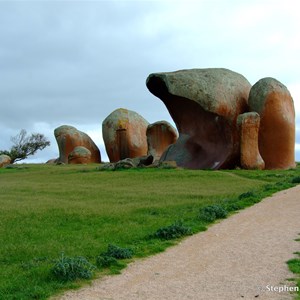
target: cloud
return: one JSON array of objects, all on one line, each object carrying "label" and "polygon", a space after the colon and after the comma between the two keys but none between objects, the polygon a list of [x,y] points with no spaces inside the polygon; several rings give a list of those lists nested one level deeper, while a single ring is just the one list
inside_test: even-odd
[{"label": "cloud", "polygon": [[[267,76],[275,77],[282,82],[290,89],[295,101],[296,111],[299,112],[300,83],[298,73],[300,66],[299,56],[300,48],[298,33],[300,22],[297,11],[297,1],[291,0],[281,1],[257,0],[249,2],[233,0],[229,1],[197,1],[162,0],[154,1],[0,1],[0,97],[2,113],[0,119],[0,149],[9,148],[9,137],[17,134],[20,129],[24,128],[29,132],[39,130],[53,140],[53,129],[63,124],[73,125],[81,130],[85,129],[91,133],[102,148],[101,124],[105,117],[117,108],[124,107],[138,112],[150,122],[164,119],[172,122],[167,110],[161,101],[149,93],[144,83],[149,73],[161,71],[170,71],[187,68],[225,67],[241,73],[253,84],[260,79]],[[54,140],[50,149],[40,153],[50,159],[57,151]],[[297,125],[300,121],[297,112]]]}]

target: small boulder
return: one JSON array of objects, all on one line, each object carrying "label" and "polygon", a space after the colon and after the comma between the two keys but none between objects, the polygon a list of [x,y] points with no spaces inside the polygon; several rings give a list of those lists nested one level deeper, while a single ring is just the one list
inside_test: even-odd
[{"label": "small boulder", "polygon": [[87,163],[101,163],[101,157],[100,152],[98,148],[91,138],[85,133],[78,130],[75,127],[67,125],[64,125],[59,127],[54,130],[54,134],[58,145],[59,150],[59,154],[58,163],[68,163],[69,154],[73,151],[76,146],[81,146],[89,150],[91,154],[90,159]]},{"label": "small boulder", "polygon": [[57,158],[55,159],[49,159],[47,162],[46,160],[46,164],[56,164],[58,160]]},{"label": "small boulder", "polygon": [[126,109],[121,108],[114,111],[103,121],[102,126],[103,139],[104,141],[107,154],[111,162],[117,162],[126,158],[133,158],[147,155],[147,144],[146,131],[149,124],[144,118],[137,113]]},{"label": "small boulder", "polygon": [[166,121],[159,121],[152,124],[148,125],[146,133],[147,137],[148,150],[148,154],[150,154],[154,157],[154,161],[158,161],[164,152],[170,145],[175,143],[178,137],[177,131],[176,130],[171,124]]},{"label": "small boulder", "polygon": [[260,124],[258,140],[259,151],[265,163],[265,169],[287,169],[295,167],[295,113],[293,100],[289,91],[281,82],[273,78],[263,78],[256,83],[251,89],[248,100],[250,111],[256,111],[260,116]]},{"label": "small boulder", "polygon": [[3,154],[1,155],[0,156],[0,168],[8,166],[11,162],[11,158],[7,155]]},{"label": "small boulder", "polygon": [[73,151],[69,154],[68,159],[68,163],[71,164],[86,164],[90,163],[91,159],[91,151],[86,148],[81,146],[76,146]]},{"label": "small boulder", "polygon": [[237,121],[239,129],[240,135],[241,168],[246,169],[264,169],[265,165],[263,160],[259,152],[258,145],[258,135],[259,131],[260,119],[259,114],[255,112],[250,112],[239,115]]}]

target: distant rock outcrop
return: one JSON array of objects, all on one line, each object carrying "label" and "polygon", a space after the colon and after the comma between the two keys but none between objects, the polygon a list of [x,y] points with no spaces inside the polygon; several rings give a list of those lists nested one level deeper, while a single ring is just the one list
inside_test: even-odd
[{"label": "distant rock outcrop", "polygon": [[286,169],[295,167],[295,155],[294,151],[295,143],[295,113],[293,100],[287,88],[280,82],[273,78],[263,78],[256,83],[251,89],[248,102],[250,111],[256,111],[260,116],[260,126],[258,140],[259,151],[265,163],[265,169]]},{"label": "distant rock outcrop", "polygon": [[147,155],[147,156],[131,158],[126,158],[114,163],[108,163],[104,164],[99,167],[99,170],[104,171],[109,170],[113,171],[123,169],[137,168],[142,167],[146,167],[152,165],[153,161],[153,156],[151,155]]},{"label": "distant rock outcrop", "polygon": [[236,121],[239,114],[241,114],[247,111],[247,100],[251,86],[247,79],[241,75],[232,71],[225,69],[192,69],[166,73],[155,73],[148,76],[146,84],[151,93],[158,97],[163,101],[170,113],[176,125],[179,132],[179,137],[176,143],[169,147],[162,157],[162,160],[172,161],[176,161],[178,166],[194,169],[203,169],[208,168],[212,169],[229,168],[234,166],[239,163],[240,157],[240,140]]},{"label": "distant rock outcrop", "polygon": [[147,144],[146,131],[149,124],[144,118],[135,112],[125,109],[121,108],[114,111],[103,121],[102,126],[103,139],[104,141],[107,154],[111,162],[117,162],[126,158],[132,158],[139,157],[147,155]]},{"label": "distant rock outcrop", "polygon": [[7,155],[4,154],[0,155],[0,168],[4,167],[10,164],[11,162],[11,158]]},{"label": "distant rock outcrop", "polygon": [[265,164],[260,154],[258,146],[258,136],[260,124],[260,117],[258,113],[254,112],[250,112],[239,115],[237,120],[240,134],[240,163],[242,168],[247,169],[264,169]]},{"label": "distant rock outcrop", "polygon": [[154,157],[154,161],[158,161],[163,153],[170,145],[175,143],[178,137],[177,131],[176,130],[171,124],[166,121],[158,121],[148,126],[146,131],[148,148],[148,154],[150,154]]},{"label": "distant rock outcrop", "polygon": [[85,133],[78,130],[75,127],[67,125],[64,125],[59,127],[54,130],[54,134],[58,145],[59,150],[59,154],[58,163],[68,163],[70,154],[76,147],[81,146],[89,150],[91,154],[90,159],[85,163],[101,163],[101,157],[100,152],[98,148],[91,138]]}]

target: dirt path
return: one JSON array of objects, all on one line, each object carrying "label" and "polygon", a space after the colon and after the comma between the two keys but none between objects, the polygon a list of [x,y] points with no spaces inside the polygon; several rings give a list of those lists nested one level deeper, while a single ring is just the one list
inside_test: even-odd
[{"label": "dirt path", "polygon": [[285,262],[293,257],[293,252],[300,251],[300,243],[294,241],[300,232],[300,186],[281,192],[212,226],[205,232],[200,233],[186,239],[176,246],[169,249],[165,252],[149,258],[132,263],[120,275],[107,277],[94,281],[92,285],[74,292],[68,292],[62,296],[60,300],[93,300],[123,299],[130,300],[157,299],[180,300],[191,299],[220,300],[249,299],[290,299],[294,298],[287,292],[268,291],[268,289],[291,284],[284,280],[293,276],[289,271]]}]

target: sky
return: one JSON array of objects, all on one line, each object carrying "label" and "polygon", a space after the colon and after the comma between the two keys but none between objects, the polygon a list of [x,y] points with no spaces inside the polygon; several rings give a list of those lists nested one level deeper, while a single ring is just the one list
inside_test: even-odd
[{"label": "sky", "polygon": [[8,150],[12,145],[10,139],[24,129],[29,133],[41,132],[50,140],[51,145],[24,162],[45,162],[49,159],[58,158],[58,148],[53,133],[54,129],[62,125],[71,125],[91,136],[100,149],[103,162],[108,160],[102,138],[102,121],[113,111],[118,108],[126,108],[137,112],[151,123],[161,120],[173,122],[164,104],[147,90],[145,83],[147,76],[151,73],[193,68],[226,68],[244,75],[252,85],[263,77],[274,77],[288,88],[294,100],[296,115],[296,160],[300,162],[300,44],[298,0],[158,0],[62,1],[54,0],[50,1],[0,0],[0,150]]}]

